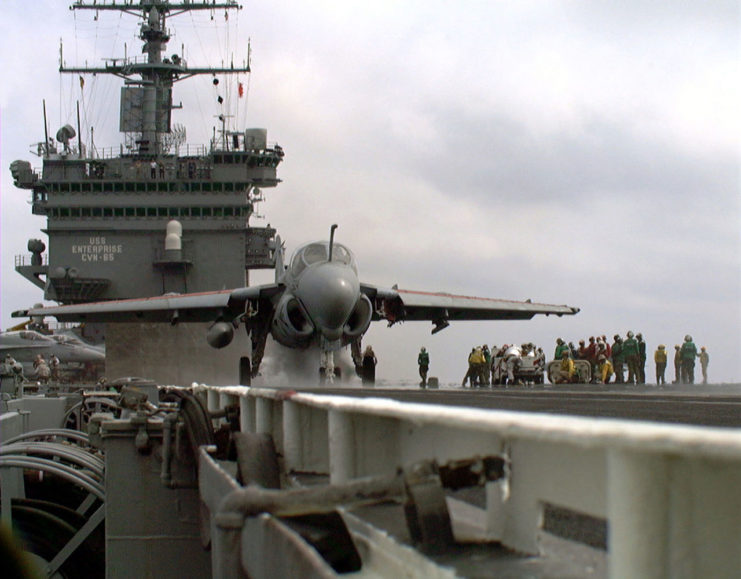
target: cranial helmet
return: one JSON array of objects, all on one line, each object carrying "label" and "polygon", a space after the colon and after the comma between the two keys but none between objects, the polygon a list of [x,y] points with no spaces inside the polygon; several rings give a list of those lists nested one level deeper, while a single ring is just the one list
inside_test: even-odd
[{"label": "cranial helmet", "polygon": [[628,331],[627,334],[628,338],[633,338],[634,335],[632,331]]},{"label": "cranial helmet", "polygon": [[692,337],[690,335],[686,335],[684,339],[687,343],[688,342],[692,341]]}]

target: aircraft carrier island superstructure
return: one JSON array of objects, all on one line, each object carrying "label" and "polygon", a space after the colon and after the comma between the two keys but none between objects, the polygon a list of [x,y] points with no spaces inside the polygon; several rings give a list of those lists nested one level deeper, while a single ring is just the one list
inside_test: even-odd
[{"label": "aircraft carrier island superstructure", "polygon": [[229,130],[229,114],[220,114],[210,145],[186,145],[184,127],[172,123],[174,83],[199,75],[211,75],[216,88],[221,78],[250,73],[248,59],[241,67],[233,63],[219,68],[190,66],[181,54],[164,55],[170,35],[166,19],[196,10],[225,11],[240,8],[234,0],[173,2],[158,0],[112,2],[75,2],[70,8],[119,12],[139,17],[143,57],[128,56],[106,60],[101,67],[68,67],[60,55],[60,73],[79,75],[81,86],[88,75],[114,75],[122,79],[119,128],[125,138],[117,148],[99,149],[91,142],[83,143],[78,110],[77,127],[65,125],[51,138],[45,117],[46,138],[35,147],[44,164],[40,172],[27,161],[13,161],[11,168],[16,187],[32,190],[32,213],[47,216],[48,257],[42,240],[29,239],[30,256],[18,256],[15,269],[44,291],[44,299],[67,303],[152,296],[170,292],[194,292],[246,285],[249,269],[273,268],[274,228],[249,226],[255,202],[261,200],[261,189],[277,185],[276,169],[283,157],[281,146],[268,144],[266,129]]}]

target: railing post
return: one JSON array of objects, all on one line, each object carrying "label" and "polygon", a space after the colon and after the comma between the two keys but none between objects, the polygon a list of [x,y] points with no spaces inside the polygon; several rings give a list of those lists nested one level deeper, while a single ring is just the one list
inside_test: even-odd
[{"label": "railing post", "polygon": [[284,448],[285,470],[288,472],[301,467],[302,463],[301,429],[300,420],[301,410],[300,405],[294,402],[287,400],[283,402],[283,442]]},{"label": "railing post", "polygon": [[354,454],[355,446],[352,416],[348,413],[336,410],[330,410],[328,419],[329,437],[329,450],[330,484],[344,484],[354,477],[355,471],[355,459]]},{"label": "railing post", "polygon": [[243,395],[239,397],[240,411],[240,429],[242,433],[255,432],[255,408],[254,397]]},{"label": "railing post", "polygon": [[666,456],[612,448],[608,453],[608,486],[609,554],[609,576],[613,578],[638,577],[645,579],[668,577],[669,569],[668,551],[669,539],[669,505],[668,464]]},{"label": "railing post", "polygon": [[[213,388],[209,388],[207,391],[207,409],[212,412],[219,410],[219,402],[220,400],[218,391]],[[219,422],[217,421],[211,421],[214,422]]]},{"label": "railing post", "polygon": [[273,434],[272,405],[272,400],[262,397],[258,397],[256,400],[256,418],[255,431],[258,433],[266,433]]}]

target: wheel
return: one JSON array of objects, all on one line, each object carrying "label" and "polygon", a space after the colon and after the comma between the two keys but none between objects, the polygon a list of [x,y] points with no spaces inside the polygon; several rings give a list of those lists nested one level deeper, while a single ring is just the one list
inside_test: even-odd
[{"label": "wheel", "polygon": [[251,386],[252,368],[250,358],[246,356],[240,357],[239,370],[239,381],[240,385],[247,386]]},{"label": "wheel", "polygon": [[[57,516],[38,507],[22,505],[13,505],[13,531],[21,549],[30,555],[38,570],[42,572],[47,565],[77,532],[76,527]],[[105,563],[104,554],[83,544],[71,554],[53,576],[73,579],[81,577],[105,577]]]}]

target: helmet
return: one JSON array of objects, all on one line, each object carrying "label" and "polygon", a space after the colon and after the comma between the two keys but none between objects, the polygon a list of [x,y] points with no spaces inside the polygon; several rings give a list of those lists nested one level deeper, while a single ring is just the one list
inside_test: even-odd
[{"label": "helmet", "polygon": [[678,350],[680,349],[680,346],[679,345],[675,345],[675,349]]},{"label": "helmet", "polygon": [[633,338],[634,335],[632,331],[628,331],[627,333],[627,337],[629,338]]},{"label": "helmet", "polygon": [[424,351],[422,352],[426,351],[426,349],[423,345],[423,347],[421,347],[421,351]]},{"label": "helmet", "polygon": [[661,344],[658,347],[658,348],[663,350],[664,348],[665,350],[665,345]]},{"label": "helmet", "polygon": [[692,341],[692,337],[690,335],[686,335],[684,339],[686,341],[684,342],[688,342]]},{"label": "helmet", "polygon": [[641,333],[638,333],[636,337],[639,339],[642,339],[643,337]]},{"label": "helmet", "polygon": [[598,357],[598,361],[604,361],[606,360],[606,356],[605,355],[601,355]]},{"label": "helmet", "polygon": [[701,348],[701,351],[705,351],[706,349],[705,345],[704,347],[703,345]]}]

